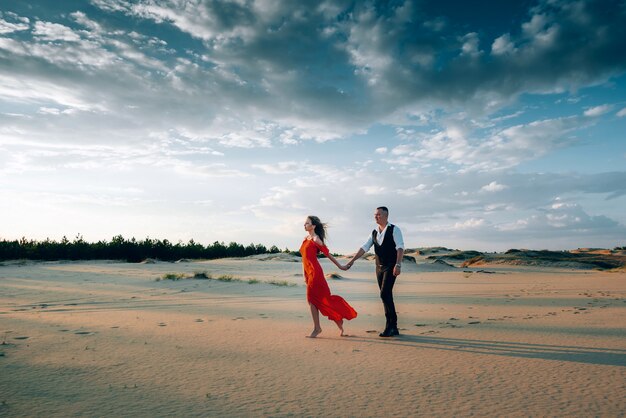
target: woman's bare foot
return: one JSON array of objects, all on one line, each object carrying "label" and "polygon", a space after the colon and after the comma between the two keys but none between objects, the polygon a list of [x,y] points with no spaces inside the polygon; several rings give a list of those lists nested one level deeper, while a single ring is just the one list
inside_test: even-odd
[{"label": "woman's bare foot", "polygon": [[309,334],[308,338],[316,338],[322,331],[322,329],[320,328],[318,329],[314,329],[310,335]]},{"label": "woman's bare foot", "polygon": [[342,318],[341,320],[335,321],[335,322],[339,329],[341,331],[340,336],[344,336],[343,322]]}]

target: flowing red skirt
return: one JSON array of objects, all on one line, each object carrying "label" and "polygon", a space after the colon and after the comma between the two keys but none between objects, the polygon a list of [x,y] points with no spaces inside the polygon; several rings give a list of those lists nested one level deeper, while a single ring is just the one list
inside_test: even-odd
[{"label": "flowing red skirt", "polygon": [[324,246],[320,247],[311,240],[304,240],[300,250],[302,257],[305,278],[307,285],[307,301],[316,307],[321,314],[334,321],[338,321],[342,319],[350,320],[357,317],[357,312],[340,296],[331,294],[330,289],[326,280],[321,266],[317,258],[317,254],[318,250],[328,255],[328,249]]}]

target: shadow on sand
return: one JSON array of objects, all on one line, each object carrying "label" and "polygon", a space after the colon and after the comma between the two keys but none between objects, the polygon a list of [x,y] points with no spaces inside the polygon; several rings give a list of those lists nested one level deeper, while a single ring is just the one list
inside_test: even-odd
[{"label": "shadow on sand", "polygon": [[355,337],[349,338],[352,342],[356,341],[413,347],[422,349],[426,348],[480,354],[562,361],[575,362],[590,364],[626,367],[626,350],[620,349],[587,347],[565,346],[499,341],[492,341],[426,336],[404,335],[390,339]]}]

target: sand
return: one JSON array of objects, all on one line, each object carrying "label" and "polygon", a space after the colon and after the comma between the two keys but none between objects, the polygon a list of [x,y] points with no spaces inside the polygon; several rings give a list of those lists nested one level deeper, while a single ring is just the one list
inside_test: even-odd
[{"label": "sand", "polygon": [[[347,299],[360,314],[357,319],[345,323],[347,337],[339,337],[333,322],[322,320],[323,332],[317,339],[304,338],[312,329],[299,263],[287,258],[251,258],[197,262],[140,264],[93,262],[3,263],[0,272],[0,416],[382,416],[622,416],[626,415],[626,273],[519,267],[481,266],[482,271],[407,262],[394,290],[402,336],[390,339],[377,337],[385,322],[371,261],[359,260],[350,271],[340,272],[322,259],[325,273],[340,273],[341,279],[329,279],[331,290]],[[242,281],[196,280],[155,280],[167,273],[191,274],[205,270],[215,277],[226,274]],[[292,283],[288,286],[272,285],[269,281]]]}]

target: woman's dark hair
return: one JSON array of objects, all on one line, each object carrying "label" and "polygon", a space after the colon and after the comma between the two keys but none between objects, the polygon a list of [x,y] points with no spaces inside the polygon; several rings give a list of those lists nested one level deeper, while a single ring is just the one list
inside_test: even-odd
[{"label": "woman's dark hair", "polygon": [[327,224],[320,222],[322,221],[318,218],[320,217],[310,215],[308,217],[315,228],[314,230],[316,234],[320,239],[324,243],[327,233],[326,229],[327,225]]}]

